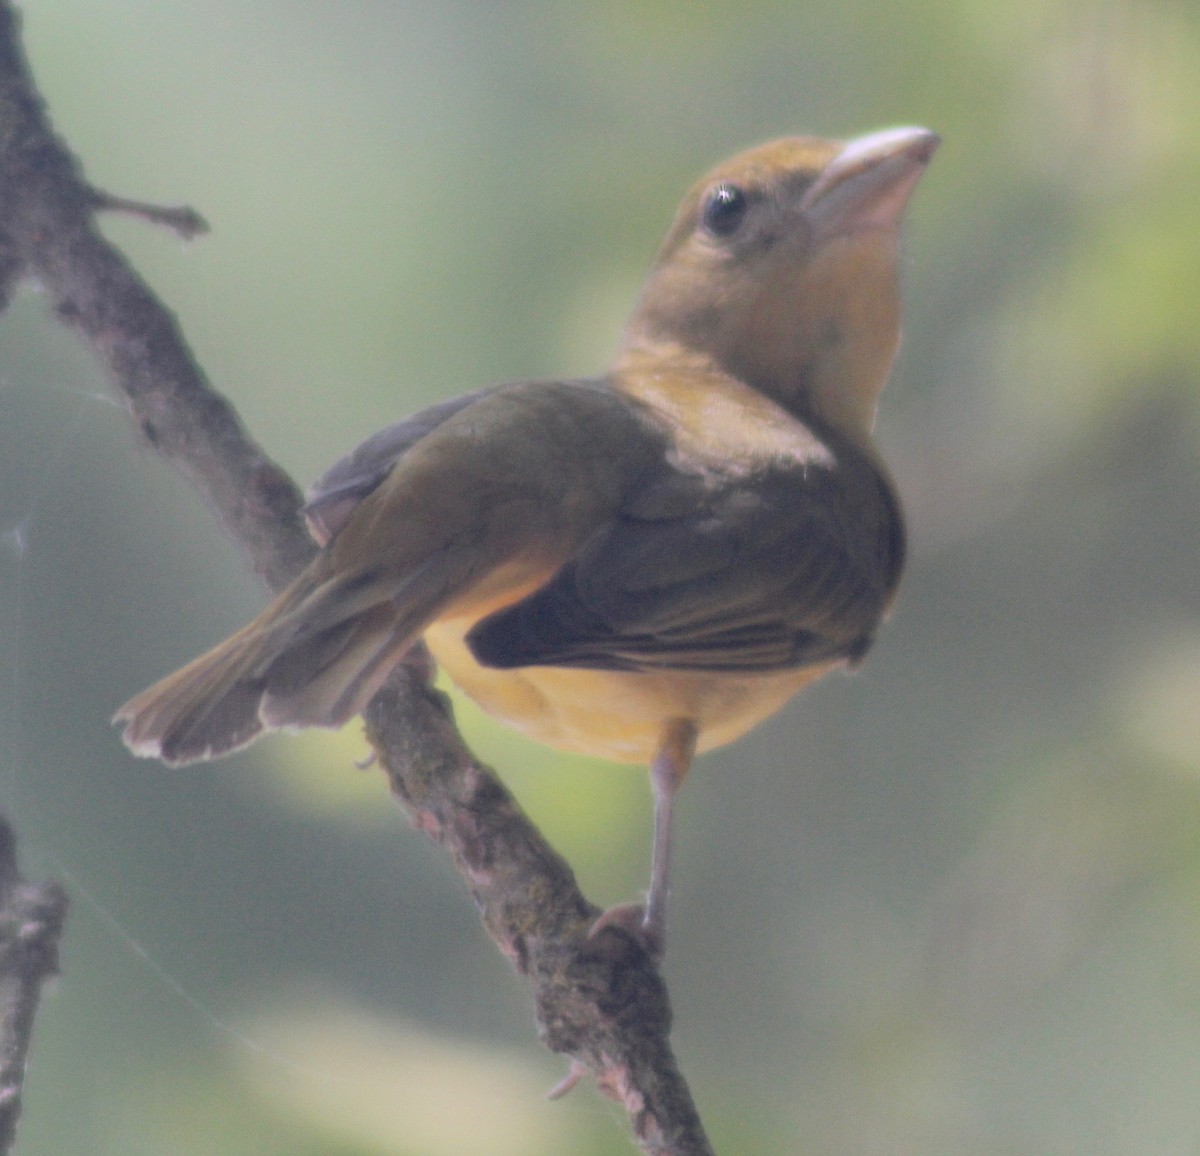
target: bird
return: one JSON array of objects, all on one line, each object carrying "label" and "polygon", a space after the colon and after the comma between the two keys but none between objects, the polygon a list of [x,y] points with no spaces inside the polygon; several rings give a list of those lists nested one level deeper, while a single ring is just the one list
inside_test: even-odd
[{"label": "bird", "polygon": [[551,747],[649,766],[654,809],[650,880],[644,903],[620,905],[598,919],[631,930],[656,960],[665,949],[673,802],[697,754],[738,739],[823,674],[859,665],[892,607],[905,558],[905,523],[896,489],[873,438],[876,409],[899,346],[900,231],[906,207],[940,140],[928,129],[910,125],[840,140],[795,135],[750,148],[713,169],[688,191],[657,254],[607,372],[592,378],[523,381],[484,388],[435,405],[369,438],[313,483],[302,511],[319,550],[309,565],[253,620],[227,640],[128,701],[114,716],[132,753],[182,765],[227,755],[268,731],[340,726],[359,713],[419,639],[463,692],[496,718]]}]

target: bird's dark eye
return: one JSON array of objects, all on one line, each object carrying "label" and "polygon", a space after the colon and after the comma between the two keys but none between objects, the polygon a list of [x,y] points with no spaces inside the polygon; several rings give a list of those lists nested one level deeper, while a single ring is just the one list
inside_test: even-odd
[{"label": "bird's dark eye", "polygon": [[744,218],[749,204],[749,200],[745,191],[736,185],[729,183],[721,183],[711,190],[705,200],[701,215],[701,222],[706,230],[717,237],[727,237],[737,230]]}]

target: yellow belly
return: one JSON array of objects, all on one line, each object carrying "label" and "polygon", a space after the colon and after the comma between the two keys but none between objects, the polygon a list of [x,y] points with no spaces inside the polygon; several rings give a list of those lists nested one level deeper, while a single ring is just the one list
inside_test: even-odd
[{"label": "yellow belly", "polygon": [[483,667],[475,661],[462,638],[479,616],[474,613],[460,618],[443,618],[428,628],[424,638],[436,660],[458,685],[486,711],[529,737],[558,748],[629,763],[649,763],[658,749],[667,721],[688,718],[698,725],[698,751],[707,750],[732,741],[783,706],[794,694],[839,663],[764,674],[740,674],[685,671],[640,673],[545,667],[500,670]]}]

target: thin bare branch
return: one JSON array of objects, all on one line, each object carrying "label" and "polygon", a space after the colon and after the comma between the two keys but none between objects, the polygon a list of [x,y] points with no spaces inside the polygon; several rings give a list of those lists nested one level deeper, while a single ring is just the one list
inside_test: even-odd
[{"label": "thin bare branch", "polygon": [[145,440],[189,478],[208,501],[255,571],[273,588],[283,585],[315,551],[298,517],[300,492],[290,478],[248,437],[231,405],[213,390],[191,354],[175,320],[123,257],[96,229],[93,218],[97,207],[112,207],[114,200],[90,187],[73,156],[54,133],[18,41],[19,21],[8,2],[0,3],[0,292],[20,274],[36,278],[50,294],[61,320],[81,333],[108,368]]},{"label": "thin bare branch", "polygon": [[20,877],[17,866],[15,836],[6,819],[0,815],[0,1153],[8,1153],[14,1143],[21,1105],[25,1066],[42,985],[58,973],[58,951],[67,909],[67,896],[56,883],[29,884]]}]

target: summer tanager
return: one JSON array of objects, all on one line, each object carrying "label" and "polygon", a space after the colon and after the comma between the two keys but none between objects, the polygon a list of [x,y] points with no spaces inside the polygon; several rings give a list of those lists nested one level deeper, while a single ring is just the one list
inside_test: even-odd
[{"label": "summer tanager", "polygon": [[901,215],[939,140],[923,128],[898,128],[844,142],[800,137],[757,146],[716,168],[688,193],[650,273],[611,368],[595,379],[520,382],[486,389],[432,407],[370,438],[313,485],[305,513],[321,550],[308,567],[255,619],[227,641],[132,699],[115,715],[133,752],[177,764],[217,757],[247,744],[266,729],[339,726],[360,712],[415,641],[422,638],[451,677],[490,714],[552,746],[651,766],[656,815],[651,884],[644,908],[613,909],[658,954],[664,945],[671,805],[694,754],[738,738],[821,674],[861,661],[892,601],[905,557],[900,505],[871,435],[877,401],[888,377],[899,337],[898,248]]}]

